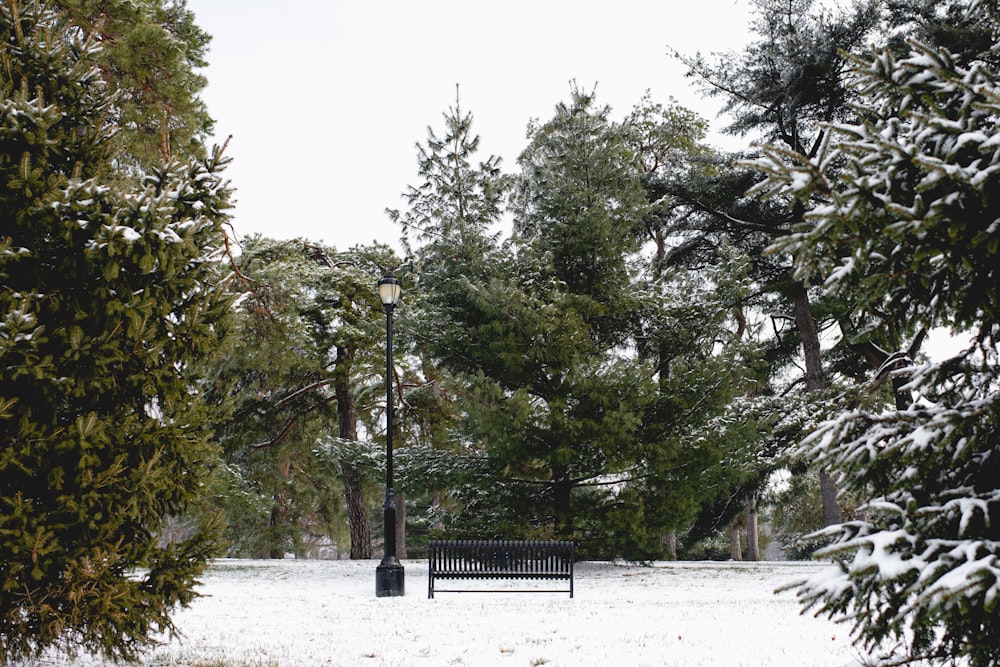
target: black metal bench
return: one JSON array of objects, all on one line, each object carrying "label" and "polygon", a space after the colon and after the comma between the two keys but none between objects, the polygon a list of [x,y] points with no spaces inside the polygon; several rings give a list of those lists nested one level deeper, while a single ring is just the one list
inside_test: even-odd
[{"label": "black metal bench", "polygon": [[[574,593],[573,581],[574,545],[573,541],[511,541],[478,540],[474,541],[430,541],[428,559],[429,598],[433,598],[436,590],[440,592],[568,592],[572,599]],[[568,589],[551,590],[534,588],[525,590],[441,589],[435,589],[435,580],[465,580],[469,579],[499,580],[504,579],[537,580],[563,580],[568,582]]]}]

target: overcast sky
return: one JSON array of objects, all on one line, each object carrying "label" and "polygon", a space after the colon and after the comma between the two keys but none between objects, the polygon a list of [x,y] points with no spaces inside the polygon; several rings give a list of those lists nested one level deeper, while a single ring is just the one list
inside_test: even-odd
[{"label": "overcast sky", "polygon": [[415,144],[425,138],[428,125],[440,130],[443,114],[455,101],[456,83],[460,86],[462,106],[472,113],[484,156],[497,153],[511,171],[524,145],[526,127],[530,119],[549,120],[557,103],[568,99],[571,79],[584,89],[596,88],[597,101],[612,106],[617,118],[625,115],[648,89],[654,101],[666,104],[671,96],[715,123],[718,101],[701,99],[677,62],[668,56],[668,46],[685,53],[737,50],[746,42],[750,0],[508,0],[500,3],[475,0],[284,0],[242,0],[238,4],[216,0],[187,0],[201,27],[213,35],[204,98],[216,123],[216,142],[232,135],[229,154],[235,161],[227,173],[238,192],[233,224],[238,237],[256,233],[278,238],[302,237],[344,248],[377,240],[398,247],[399,229],[388,221],[383,209],[404,207],[401,195],[407,185],[418,184]]}]

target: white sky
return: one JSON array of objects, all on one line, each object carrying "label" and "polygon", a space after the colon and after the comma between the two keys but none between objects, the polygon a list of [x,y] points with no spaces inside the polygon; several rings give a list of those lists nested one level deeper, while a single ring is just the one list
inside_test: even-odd
[{"label": "white sky", "polygon": [[379,2],[332,0],[241,0],[239,5],[221,0],[187,0],[201,27],[213,35],[204,97],[216,122],[216,142],[233,135],[228,154],[235,159],[227,174],[237,190],[233,224],[239,236],[256,233],[278,238],[302,237],[344,248],[377,240],[398,247],[399,229],[387,220],[384,208],[403,208],[402,191],[418,183],[415,143],[424,141],[428,125],[441,130],[443,113],[455,102],[455,85],[460,84],[462,106],[474,116],[474,131],[480,135],[482,156],[501,155],[508,170],[514,170],[529,119],[549,120],[557,103],[568,98],[571,79],[584,89],[596,88],[598,102],[612,106],[618,118],[629,112],[648,88],[654,101],[666,104],[671,96],[714,122],[718,101],[702,99],[684,75],[684,68],[667,55],[668,45],[684,53],[738,50],[746,41],[750,0],[604,0],[512,0],[488,3],[475,0],[383,0]]}]

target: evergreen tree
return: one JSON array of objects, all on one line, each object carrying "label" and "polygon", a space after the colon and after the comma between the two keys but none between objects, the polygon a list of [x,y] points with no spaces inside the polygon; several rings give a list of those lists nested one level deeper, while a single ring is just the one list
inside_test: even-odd
[{"label": "evergreen tree", "polygon": [[[969,337],[969,348],[950,359],[922,362],[898,354],[870,380],[873,388],[892,375],[906,379],[906,405],[888,402],[870,409],[848,403],[803,443],[802,457],[828,464],[850,490],[867,500],[864,518],[828,529],[822,536],[833,542],[817,554],[836,561],[828,573],[803,583],[798,593],[808,609],[852,621],[858,641],[870,650],[899,650],[895,664],[923,661],[995,665],[1000,638],[997,600],[1000,589],[1000,508],[998,432],[1000,425],[1000,298],[997,287],[1000,154],[997,121],[1000,116],[1000,80],[995,66],[1000,46],[962,56],[912,39],[909,54],[896,58],[890,48],[851,63],[864,99],[865,121],[829,128],[837,133],[809,160],[772,148],[759,166],[769,175],[762,187],[800,198],[822,198],[802,226],[779,247],[795,254],[798,276],[816,282],[876,322],[906,321],[926,331],[939,326]],[[1000,34],[996,4],[972,1],[967,8],[978,29]]]},{"label": "evergreen tree", "polygon": [[824,131],[817,126],[817,121],[831,121],[848,115],[852,93],[845,83],[846,66],[838,52],[863,50],[878,23],[877,4],[868,0],[855,1],[846,9],[828,10],[812,0],[754,0],[755,16],[751,28],[759,38],[739,54],[728,53],[711,61],[699,54],[693,57],[675,54],[689,69],[688,76],[694,77],[706,95],[723,97],[722,113],[729,113],[732,121],[725,131],[742,136],[752,134],[804,155],[814,154]]},{"label": "evergreen tree", "polygon": [[[708,222],[702,206],[694,206],[688,192],[696,190],[679,184],[704,183],[701,198],[726,181],[721,157],[704,144],[707,123],[675,102],[665,107],[654,103],[646,95],[628,119],[630,140],[639,159],[650,209],[644,221],[648,237],[656,244],[647,279],[658,285],[665,298],[660,308],[651,310],[645,322],[640,352],[656,364],[660,388],[656,409],[646,420],[651,439],[664,444],[650,455],[649,468],[638,485],[650,488],[643,497],[645,512],[662,533],[668,529],[668,543],[676,544],[674,531],[687,528],[686,541],[697,540],[706,534],[699,526],[708,524],[713,530],[734,517],[732,495],[746,495],[749,479],[760,485],[770,471],[755,465],[739,470],[733,462],[752,460],[746,455],[760,437],[749,439],[743,424],[758,422],[755,418],[725,420],[718,411],[751,384],[758,391],[762,380],[753,377],[759,327],[747,323],[746,310],[750,307],[753,279],[759,280],[761,261],[750,262],[748,249],[760,234],[733,234],[714,221],[715,232],[707,233],[699,228]],[[732,434],[715,428],[718,423],[735,424]],[[716,511],[723,496],[727,499],[723,513]],[[735,213],[734,196],[725,205]],[[772,468],[777,457],[765,457]],[[713,437],[705,437],[706,430],[713,430]]]},{"label": "evergreen tree", "polygon": [[508,255],[514,257],[490,283],[478,286],[478,306],[487,316],[475,333],[483,340],[474,347],[479,366],[469,424],[490,457],[512,476],[530,504],[517,510],[557,537],[582,539],[584,549],[600,550],[592,530],[600,510],[600,485],[611,475],[623,474],[634,466],[642,447],[639,429],[645,409],[653,395],[653,369],[627,350],[638,329],[639,302],[630,289],[630,261],[640,249],[646,201],[624,126],[610,121],[610,109],[596,105],[593,95],[574,88],[569,102],[559,104],[551,121],[529,127],[529,144],[520,157],[513,202],[514,234]]},{"label": "evergreen tree", "polygon": [[325,427],[337,422],[330,376],[326,369],[329,337],[317,342],[315,334],[326,331],[312,329],[305,314],[321,296],[315,290],[322,269],[309,259],[304,244],[255,238],[245,241],[238,265],[245,280],[234,287],[247,291],[238,310],[235,334],[210,371],[223,398],[234,402],[232,418],[217,425],[227,477],[219,494],[225,497],[226,529],[230,555],[283,558],[286,553],[307,554],[310,533],[323,537],[340,514],[333,476],[319,475],[312,455],[313,443]]},{"label": "evergreen tree", "polygon": [[[443,116],[445,132],[441,138],[429,127],[425,145],[418,144],[418,174],[423,180],[420,186],[408,188],[404,196],[408,206],[405,211],[387,210],[388,217],[403,228],[408,255],[415,257],[420,298],[409,298],[413,322],[419,322],[419,335],[411,336],[411,340],[420,341],[418,355],[435,359],[449,355],[462,371],[475,369],[475,357],[466,355],[467,363],[458,361],[457,354],[467,342],[466,333],[450,325],[468,315],[475,306],[475,285],[486,283],[502,257],[499,232],[494,229],[501,221],[510,187],[509,178],[502,173],[500,157],[492,156],[474,165],[480,139],[472,130],[473,116],[462,109],[459,99]],[[399,323],[404,326],[410,314]]]},{"label": "evergreen tree", "polygon": [[[504,260],[498,230],[510,184],[496,155],[476,163],[480,139],[473,131],[473,115],[462,108],[456,91],[456,103],[443,114],[443,133],[428,127],[426,142],[417,144],[419,186],[409,187],[403,196],[407,204],[406,210],[387,209],[387,215],[401,226],[405,235],[404,244],[415,265],[414,280],[405,291],[406,308],[398,311],[397,324],[402,341],[409,341],[413,353],[421,360],[423,383],[405,399],[398,420],[408,429],[407,442],[413,446],[399,451],[401,481],[407,488],[425,491],[432,499],[433,526],[440,531],[447,525],[453,533],[464,512],[496,515],[496,496],[489,487],[494,483],[471,434],[461,424],[469,394],[468,376],[477,373],[479,356],[469,348],[471,342],[484,343],[489,340],[471,332],[489,317],[481,309],[479,289],[490,282]],[[411,413],[414,405],[424,408],[421,415]]]},{"label": "evergreen tree", "polygon": [[677,223],[676,217],[683,218],[687,213],[683,199],[676,199],[670,189],[663,187],[662,180],[668,176],[674,182],[695,178],[696,174],[704,178],[711,177],[716,171],[715,163],[718,159],[704,142],[708,128],[708,122],[673,101],[666,107],[651,100],[648,91],[635,107],[628,120],[629,142],[642,173],[642,179],[651,208],[645,220],[646,234],[655,244],[656,250],[652,267],[653,275],[656,279],[667,269],[668,245],[674,241],[668,237]]},{"label": "evergreen tree", "polygon": [[205,527],[179,543],[160,540],[166,517],[181,515],[199,495],[215,455],[207,425],[213,414],[194,369],[211,353],[225,333],[231,305],[218,259],[230,194],[220,174],[225,162],[217,150],[210,158],[151,169],[139,186],[123,187],[113,160],[111,99],[95,65],[93,44],[79,41],[79,32],[59,30],[56,14],[44,3],[7,0],[0,4],[0,221],[0,488],[0,662],[36,655],[49,647],[82,648],[116,658],[132,658],[160,632],[172,630],[170,611],[193,600],[196,580],[216,548],[216,532]]},{"label": "evergreen tree", "polygon": [[989,25],[979,20],[975,12],[969,12],[970,0],[886,0],[886,9],[889,37],[888,47],[899,57],[904,57],[911,51],[907,41],[912,39],[946,48],[958,59],[966,62],[972,58],[980,58],[989,52],[994,42],[994,36]]},{"label": "evergreen tree", "polygon": [[645,531],[633,531],[647,558],[661,557],[664,538],[689,529],[697,516],[726,492],[725,478],[750,476],[749,468],[738,465],[734,444],[747,445],[746,432],[724,438],[706,435],[710,425],[749,381],[754,346],[744,339],[732,305],[745,299],[747,262],[730,248],[722,248],[711,264],[692,270],[672,268],[654,278],[645,291],[658,297],[654,308],[646,308],[639,348],[640,355],[654,365],[657,390],[655,399],[644,417],[643,439],[645,447],[629,491],[641,502],[639,506],[647,524]]},{"label": "evergreen tree", "polygon": [[528,126],[529,144],[519,158],[520,173],[513,198],[515,240],[539,283],[559,285],[577,305],[574,309],[582,315],[597,347],[606,349],[616,346],[635,320],[636,304],[630,299],[630,261],[640,250],[645,230],[644,223],[648,207],[627,124],[611,122],[610,108],[597,105],[594,95],[573,86],[570,103],[560,103],[550,122]]}]

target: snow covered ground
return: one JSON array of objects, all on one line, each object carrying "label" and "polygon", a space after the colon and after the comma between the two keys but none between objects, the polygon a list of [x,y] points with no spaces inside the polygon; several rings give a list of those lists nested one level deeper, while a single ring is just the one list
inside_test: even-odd
[{"label": "snow covered ground", "polygon": [[[224,560],[216,562],[203,578],[202,598],[174,618],[185,637],[152,651],[142,664],[151,667],[183,667],[434,666],[640,666],[842,666],[859,664],[860,657],[850,643],[848,626],[799,614],[799,606],[792,592],[775,595],[776,588],[816,572],[822,565],[807,563],[657,563],[651,567],[602,563],[577,563],[575,595],[546,593],[437,593],[434,600],[427,599],[427,566],[423,561],[405,561],[407,596],[398,598],[375,598],[374,591],[376,561],[258,561]],[[81,658],[74,662],[55,659],[46,664],[75,667],[104,665],[94,658]]]}]

